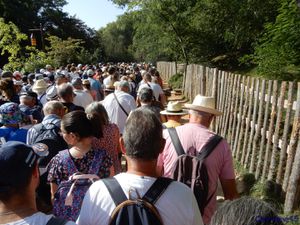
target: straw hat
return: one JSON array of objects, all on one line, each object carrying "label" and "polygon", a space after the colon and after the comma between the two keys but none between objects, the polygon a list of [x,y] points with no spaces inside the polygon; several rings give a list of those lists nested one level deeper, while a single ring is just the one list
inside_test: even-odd
[{"label": "straw hat", "polygon": [[213,97],[209,97],[205,96],[197,95],[194,100],[192,104],[185,104],[185,108],[194,110],[199,111],[205,112],[219,116],[223,114],[222,112],[215,109],[215,98]]},{"label": "straw hat", "polygon": [[33,85],[32,90],[36,92],[37,91],[46,91],[48,87],[48,86],[44,79],[39,79],[41,80],[36,80]]},{"label": "straw hat", "polygon": [[189,113],[185,110],[183,110],[181,105],[180,102],[176,101],[177,102],[172,102],[170,101],[167,106],[167,109],[160,112],[163,115],[185,115]]}]

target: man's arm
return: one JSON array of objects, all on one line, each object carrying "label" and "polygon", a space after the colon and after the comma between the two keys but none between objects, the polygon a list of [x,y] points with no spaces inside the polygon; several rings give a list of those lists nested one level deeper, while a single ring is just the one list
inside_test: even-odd
[{"label": "man's arm", "polygon": [[166,103],[166,97],[164,93],[163,93],[159,95],[160,99],[160,101],[162,104],[163,105],[167,104]]},{"label": "man's arm", "polygon": [[237,192],[235,179],[220,179],[221,184],[223,191],[225,199],[233,200],[234,199],[239,197],[238,193]]}]

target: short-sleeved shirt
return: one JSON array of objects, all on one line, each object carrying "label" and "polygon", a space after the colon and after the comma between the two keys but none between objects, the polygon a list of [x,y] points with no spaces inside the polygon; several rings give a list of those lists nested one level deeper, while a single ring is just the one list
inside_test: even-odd
[{"label": "short-sleeved shirt", "polygon": [[95,96],[97,97],[96,100],[99,101],[101,100],[101,97],[100,92],[102,89],[100,82],[94,79],[89,77],[88,80],[90,81],[90,85],[92,90],[96,91],[97,95]]},{"label": "short-sleeved shirt", "polygon": [[[174,180],[167,188],[164,193],[160,196],[155,205],[162,219],[164,225],[203,225],[202,219],[200,213],[196,200],[191,190],[185,185]],[[86,195],[83,202],[80,214],[77,221],[77,225],[96,225],[94,224],[108,225],[110,217],[116,206],[103,182],[100,180],[92,184]],[[129,197],[129,190],[131,194],[131,198],[137,198],[137,192],[140,196],[144,196],[146,192],[151,186],[155,182],[156,178],[147,176],[140,176],[128,173],[122,173],[115,176],[116,179],[119,183],[127,198]]]},{"label": "short-sleeved shirt", "polygon": [[[98,173],[99,178],[104,178],[109,176],[110,174],[110,168],[112,165],[112,161],[108,154],[107,154],[105,150],[97,150],[93,149],[86,153],[86,155],[82,158],[76,159],[71,156],[76,167],[78,171],[84,174],[88,174],[89,173],[89,169],[93,161],[95,153],[95,151],[100,151],[102,152],[102,156],[99,162],[101,166]],[[63,181],[70,179],[68,178],[73,174],[69,174],[68,170],[66,165],[63,165],[63,162],[61,157],[58,153],[50,162],[48,166],[48,181],[52,183],[54,183],[58,185]]]},{"label": "short-sleeved shirt", "polygon": [[153,93],[157,101],[159,100],[159,96],[162,94],[164,94],[163,90],[162,89],[159,84],[154,83],[150,82],[152,83],[144,83],[139,86],[138,93],[139,95],[140,90],[143,88],[151,88],[153,91]]},{"label": "short-sleeved shirt", "polygon": [[[46,225],[48,222],[53,216],[54,215],[47,215],[41,212],[38,212],[34,214],[23,219],[16,221],[8,223],[7,225],[29,225],[27,224],[34,225]],[[75,223],[70,221],[65,224],[67,225],[75,225]]]},{"label": "short-sleeved shirt", "polygon": [[[127,117],[127,116],[118,103],[113,93],[109,94],[109,96],[108,94],[102,102],[102,104],[105,108],[109,117],[110,121],[110,122],[114,123],[118,126],[120,133],[123,133]],[[136,109],[136,104],[134,99],[131,95],[127,93],[122,91],[117,90],[114,92],[119,102],[125,110],[127,112],[128,116],[132,110]]]},{"label": "short-sleeved shirt", "polygon": [[[218,183],[218,179],[233,179],[235,178],[233,166],[233,161],[230,149],[228,143],[223,139],[209,156],[206,160],[207,169],[209,178],[209,191],[208,196],[214,195],[214,196],[205,208],[203,218],[204,224],[208,224],[210,220],[216,209],[216,191]],[[188,123],[186,124],[175,128],[177,132],[182,145],[184,150],[189,154],[194,155],[202,149],[202,148],[213,135],[216,134],[210,131],[205,127],[199,124],[193,123]],[[173,165],[177,158],[178,157],[167,130],[164,130],[163,136],[166,140],[165,148],[164,149],[158,160],[158,165],[164,167],[164,176],[169,177],[171,176]]]}]

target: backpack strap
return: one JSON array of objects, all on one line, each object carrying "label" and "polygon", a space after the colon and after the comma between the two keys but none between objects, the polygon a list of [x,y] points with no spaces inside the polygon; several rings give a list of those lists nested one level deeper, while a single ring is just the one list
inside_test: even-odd
[{"label": "backpack strap", "polygon": [[126,115],[127,116],[128,116],[128,112],[126,111],[119,101],[115,93],[116,92],[113,93],[115,100],[116,98],[116,100],[118,104],[122,110]]},{"label": "backpack strap", "polygon": [[64,219],[55,217],[51,217],[51,219],[45,224],[48,225],[65,225],[68,221]]},{"label": "backpack strap", "polygon": [[169,185],[173,180],[169,178],[160,177],[156,179],[156,180],[148,190],[144,196],[143,195],[143,199],[150,203],[154,205],[156,202],[165,191]]},{"label": "backpack strap", "polygon": [[178,156],[185,154],[186,154],[179,139],[177,132],[175,128],[170,128],[166,129],[168,130],[171,140],[174,146]]},{"label": "backpack strap", "polygon": [[103,179],[102,180],[109,192],[109,193],[115,204],[117,206],[123,202],[127,200],[127,198],[118,181],[113,177],[109,178]]},{"label": "backpack strap", "polygon": [[46,95],[46,92],[44,93],[39,97],[38,98],[39,103],[40,102],[42,98]]},{"label": "backpack strap", "polygon": [[202,148],[197,157],[200,160],[206,159],[213,151],[223,138],[222,137],[218,135],[215,135],[211,137],[208,141]]}]

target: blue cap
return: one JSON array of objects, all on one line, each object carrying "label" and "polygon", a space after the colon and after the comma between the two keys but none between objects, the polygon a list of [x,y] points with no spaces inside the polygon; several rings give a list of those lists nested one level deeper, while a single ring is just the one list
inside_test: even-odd
[{"label": "blue cap", "polygon": [[44,144],[39,143],[32,146],[27,145],[21,142],[15,141],[9,141],[5,143],[0,147],[0,192],[9,190],[9,188],[18,187],[25,184],[32,172],[32,168],[40,157],[48,156],[48,147]]}]

